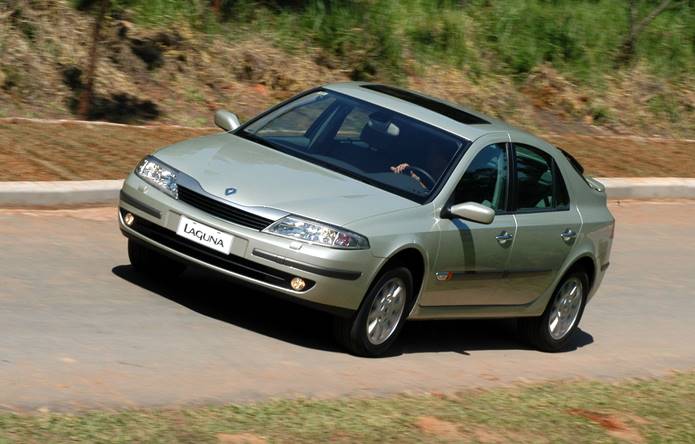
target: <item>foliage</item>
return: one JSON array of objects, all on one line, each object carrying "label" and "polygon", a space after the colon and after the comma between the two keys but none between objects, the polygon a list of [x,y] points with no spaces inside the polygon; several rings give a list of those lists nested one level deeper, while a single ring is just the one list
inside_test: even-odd
[{"label": "foliage", "polygon": [[[612,61],[628,30],[627,0],[366,0],[297,0],[289,1],[267,0],[219,0],[219,15],[212,8],[213,0],[116,0],[120,7],[132,9],[136,20],[149,26],[163,26],[179,21],[187,21],[196,28],[237,38],[240,32],[266,35],[289,49],[299,50],[309,44],[319,47],[353,71],[353,77],[366,78],[376,75],[398,80],[410,62],[446,64],[468,68],[470,72],[509,75],[523,78],[540,64],[549,64],[576,81],[594,83],[613,70]],[[662,13],[638,38],[637,58],[658,75],[678,79],[695,70],[695,1],[689,0]],[[654,7],[655,1],[643,0],[638,3],[640,13],[645,13]],[[91,0],[73,0],[87,5]]]}]

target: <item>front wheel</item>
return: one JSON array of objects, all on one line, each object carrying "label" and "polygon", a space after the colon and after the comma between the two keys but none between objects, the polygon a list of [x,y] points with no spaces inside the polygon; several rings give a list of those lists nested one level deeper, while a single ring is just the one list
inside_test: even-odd
[{"label": "front wheel", "polygon": [[589,288],[587,274],[583,271],[574,271],[565,276],[556,289],[545,311],[540,317],[522,318],[518,321],[520,334],[524,339],[539,350],[549,352],[557,352],[565,350],[572,337],[576,332],[586,304],[586,298]]},{"label": "front wheel", "polygon": [[383,355],[395,341],[404,323],[407,307],[412,296],[413,282],[412,275],[406,267],[394,267],[382,273],[370,288],[365,297],[360,308],[354,316],[347,318],[335,318],[335,330],[337,338],[351,353],[362,356],[377,357]]}]

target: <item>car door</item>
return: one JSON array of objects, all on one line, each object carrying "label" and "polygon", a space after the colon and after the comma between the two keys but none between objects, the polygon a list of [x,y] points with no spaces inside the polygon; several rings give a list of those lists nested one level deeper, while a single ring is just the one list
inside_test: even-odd
[{"label": "car door", "polygon": [[581,230],[581,218],[576,206],[572,204],[564,181],[553,157],[545,151],[527,144],[513,143],[513,171],[512,204],[517,224],[517,228],[514,245],[509,264],[509,290],[506,294],[505,303],[517,305],[530,303],[542,294],[550,286],[564,261],[573,247],[575,239]]},{"label": "car door", "polygon": [[458,203],[475,202],[495,209],[496,214],[492,223],[488,225],[450,216],[439,220],[440,244],[434,266],[435,278],[422,298],[420,305],[439,306],[490,305],[499,304],[501,291],[504,287],[505,272],[516,230],[514,216],[507,212],[509,185],[509,145],[503,140],[485,146],[475,155],[462,176],[447,203],[447,207]]}]

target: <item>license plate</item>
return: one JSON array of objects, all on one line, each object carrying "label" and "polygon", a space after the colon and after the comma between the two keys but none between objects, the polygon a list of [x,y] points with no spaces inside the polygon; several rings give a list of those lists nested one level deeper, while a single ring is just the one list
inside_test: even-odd
[{"label": "license plate", "polygon": [[229,254],[232,246],[233,236],[229,234],[221,232],[213,228],[193,220],[181,215],[176,233],[180,236],[207,247],[225,254]]}]

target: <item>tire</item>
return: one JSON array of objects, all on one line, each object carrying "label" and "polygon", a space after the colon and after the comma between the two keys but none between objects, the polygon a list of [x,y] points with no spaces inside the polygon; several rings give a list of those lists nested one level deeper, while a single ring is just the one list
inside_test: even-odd
[{"label": "tire", "polygon": [[[585,308],[587,295],[589,288],[587,275],[584,271],[576,270],[567,274],[558,285],[543,314],[538,317],[522,318],[518,320],[519,333],[526,342],[541,351],[548,352],[558,352],[566,350],[573,337],[576,333]],[[567,294],[575,284],[580,292],[579,297],[573,295],[570,300],[566,299]],[[565,321],[563,325],[563,316],[558,316],[558,309],[561,305],[565,305],[564,316]],[[562,302],[565,297],[564,304]]]},{"label": "tire", "polygon": [[[413,280],[411,272],[407,268],[400,266],[388,269],[380,274],[368,290],[359,310],[353,316],[346,318],[336,318],[334,326],[337,340],[353,354],[360,356],[377,357],[384,355],[396,340],[403,326],[413,295]],[[394,285],[400,288],[395,298],[386,296]],[[379,308],[386,308],[385,312]]]},{"label": "tire", "polygon": [[141,243],[128,239],[128,255],[131,263],[138,272],[156,277],[177,277],[185,271],[186,265],[152,249]]}]

